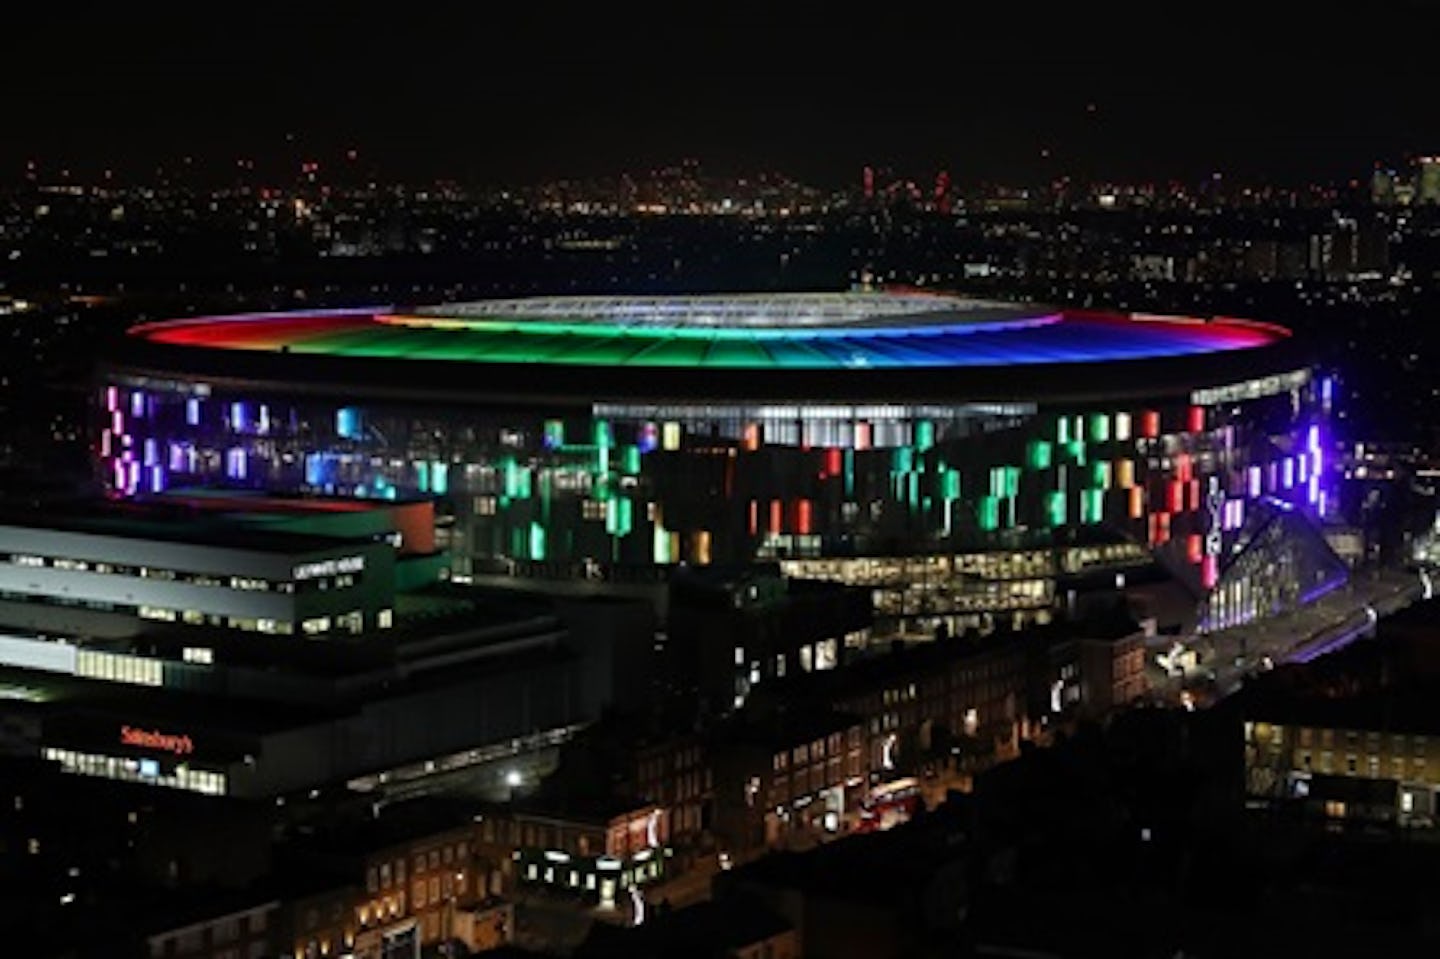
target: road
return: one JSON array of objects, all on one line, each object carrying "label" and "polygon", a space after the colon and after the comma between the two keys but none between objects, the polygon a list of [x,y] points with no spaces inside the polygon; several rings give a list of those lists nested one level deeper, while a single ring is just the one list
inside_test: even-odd
[{"label": "road", "polygon": [[1297,610],[1191,639],[1185,644],[1197,654],[1196,668],[1183,677],[1168,675],[1149,657],[1151,688],[1165,698],[1177,699],[1198,683],[1207,684],[1215,697],[1225,697],[1238,689],[1246,675],[1288,662],[1305,662],[1343,647],[1361,637],[1372,634],[1377,621],[1427,596],[1427,582],[1411,571],[1363,571],[1344,586]]}]

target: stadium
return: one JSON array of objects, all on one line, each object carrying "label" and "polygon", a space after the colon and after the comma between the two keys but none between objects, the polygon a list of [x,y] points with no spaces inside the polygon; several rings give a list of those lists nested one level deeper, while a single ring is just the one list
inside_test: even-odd
[{"label": "stadium", "polygon": [[[995,609],[1041,608],[1054,599],[1020,568],[1038,554],[1085,565],[1082,549],[1155,555],[1200,594],[1214,590],[1254,513],[1324,514],[1327,499],[1323,442],[1330,393],[1282,327],[1245,320],[1052,309],[910,290],[811,294],[529,298],[406,309],[388,307],[185,319],[136,326],[100,385],[98,444],[106,481],[117,496],[154,495],[174,486],[221,485],[381,499],[435,498],[454,576],[486,574],[659,581],[670,567],[780,560],[823,575],[825,562],[899,557],[942,558],[957,572],[963,557],[988,556],[973,577]],[[1317,587],[1309,570],[1286,586],[1243,584],[1211,603],[1212,624],[1243,620]]]}]

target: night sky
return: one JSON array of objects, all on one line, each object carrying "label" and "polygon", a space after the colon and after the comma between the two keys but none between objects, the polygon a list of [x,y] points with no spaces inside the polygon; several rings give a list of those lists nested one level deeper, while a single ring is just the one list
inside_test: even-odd
[{"label": "night sky", "polygon": [[840,18],[818,3],[763,17],[674,4],[658,16],[608,5],[577,15],[558,4],[514,9],[478,3],[442,13],[392,8],[374,19],[361,4],[300,12],[276,5],[193,5],[163,18],[140,4],[62,5],[63,11],[31,13],[7,29],[0,66],[8,130],[0,140],[0,183],[16,180],[29,158],[88,180],[106,167],[131,180],[194,157],[192,169],[225,174],[244,156],[275,175],[310,156],[329,163],[356,148],[356,171],[403,179],[453,178],[470,183],[524,183],[552,177],[618,174],[694,156],[715,172],[782,171],[827,187],[850,182],[866,162],[923,178],[946,166],[956,181],[1024,182],[1044,177],[1195,180],[1218,170],[1231,177],[1296,182],[1364,178],[1373,163],[1440,149],[1440,61],[1430,48],[1440,23],[1434,4],[1417,1],[1352,5],[1337,17],[1326,4],[1285,4],[1287,11],[1262,11],[1262,4],[1158,5],[1142,14],[1011,4],[1004,15],[952,9],[941,15],[868,4],[858,19]]}]

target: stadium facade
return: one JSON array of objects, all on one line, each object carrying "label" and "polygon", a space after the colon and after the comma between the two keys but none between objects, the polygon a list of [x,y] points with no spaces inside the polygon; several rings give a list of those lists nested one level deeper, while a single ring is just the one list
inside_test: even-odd
[{"label": "stadium facade", "polygon": [[1284,328],[1252,321],[1047,309],[917,292],[493,300],[409,310],[382,308],[188,319],[137,326],[100,386],[98,450],[106,481],[116,495],[140,496],[179,485],[216,484],[357,497],[436,497],[453,572],[657,580],[670,565],[881,556],[1024,556],[1030,551],[1112,542],[1139,544],[1210,596],[1205,612],[1211,627],[1250,618],[1282,593],[1292,600],[1318,584],[1215,586],[1255,504],[1319,515],[1327,509],[1325,431],[1330,383],[1315,376]]}]

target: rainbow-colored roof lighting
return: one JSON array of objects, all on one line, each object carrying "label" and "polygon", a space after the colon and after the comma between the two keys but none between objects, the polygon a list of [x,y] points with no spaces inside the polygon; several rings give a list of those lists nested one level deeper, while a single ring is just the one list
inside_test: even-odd
[{"label": "rainbow-colored roof lighting", "polygon": [[1289,336],[1282,327],[1242,320],[1045,310],[929,293],[856,292],[852,293],[666,297],[568,297],[478,301],[402,312],[382,308],[234,316],[163,322],[136,327],[131,333],[156,343],[220,349],[491,364],[538,364],[650,368],[821,369],[994,367],[1015,365],[1088,363],[1217,353],[1267,346]]}]

